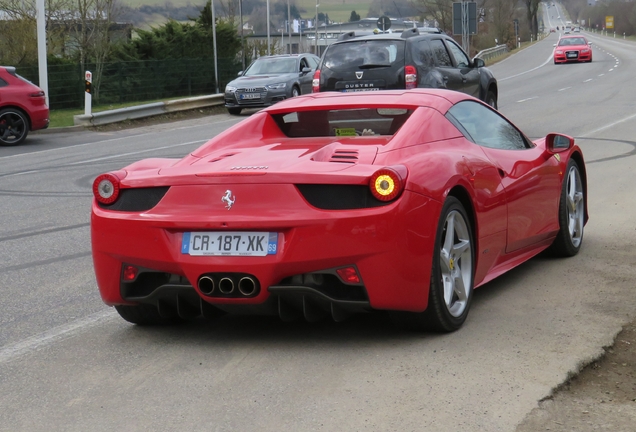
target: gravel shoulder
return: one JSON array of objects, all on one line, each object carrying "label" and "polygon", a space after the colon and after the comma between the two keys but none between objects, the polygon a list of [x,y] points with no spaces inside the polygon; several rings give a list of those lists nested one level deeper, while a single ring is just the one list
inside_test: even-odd
[{"label": "gravel shoulder", "polygon": [[636,431],[636,320],[625,326],[615,339],[613,346],[604,348],[605,354],[585,367],[568,381],[555,390],[552,396],[540,402],[538,407],[533,410],[517,428],[515,432],[558,431],[575,431],[580,432],[597,431],[630,432]]}]

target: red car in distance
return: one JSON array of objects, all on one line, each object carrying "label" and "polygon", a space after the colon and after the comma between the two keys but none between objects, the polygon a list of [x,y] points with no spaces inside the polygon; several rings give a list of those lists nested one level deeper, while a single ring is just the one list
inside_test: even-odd
[{"label": "red car in distance", "polygon": [[578,35],[566,35],[561,37],[558,43],[554,45],[554,64],[572,62],[592,62],[592,53],[591,42],[588,42],[585,37]]},{"label": "red car in distance", "polygon": [[46,128],[49,124],[49,109],[47,105],[44,91],[29,81],[17,74],[14,67],[6,67],[0,66],[0,146],[12,146],[20,144],[26,139],[28,132]]},{"label": "red car in distance", "polygon": [[168,323],[201,316],[212,317],[225,313],[277,314],[285,321],[303,318],[312,322],[330,316],[338,322],[353,312],[390,311],[397,320],[413,328],[452,332],[464,323],[476,288],[549,248],[558,256],[573,256],[580,250],[587,216],[587,178],[582,152],[571,137],[552,133],[533,142],[497,111],[475,98],[453,90],[419,89],[348,93],[324,92],[287,99],[246,118],[182,158],[151,158],[99,176],[94,180],[91,225],[92,253],[97,282],[104,303],[112,305],[125,320],[138,324]]}]

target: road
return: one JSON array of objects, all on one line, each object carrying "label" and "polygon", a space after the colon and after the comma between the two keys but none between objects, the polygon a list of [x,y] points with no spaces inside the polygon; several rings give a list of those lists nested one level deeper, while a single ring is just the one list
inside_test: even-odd
[{"label": "road", "polygon": [[393,327],[383,315],[358,315],[343,323],[285,324],[273,318],[226,317],[211,323],[198,322],[172,328],[137,328],[122,320],[100,301],[91,267],[89,224],[92,179],[101,172],[114,170],[143,157],[180,157],[238,120],[227,115],[114,132],[81,132],[32,135],[22,147],[0,149],[0,284],[3,294],[0,327],[0,431],[177,431],[302,431],[364,430],[437,431],[512,431],[542,398],[601,352],[636,314],[636,270],[633,246],[636,242],[636,196],[633,192],[636,125],[636,86],[636,44],[590,35],[594,45],[594,63],[554,66],[550,55],[558,36],[554,34],[491,68],[500,81],[499,109],[533,139],[555,130],[574,136],[583,149],[588,166],[590,219],[580,255],[564,261],[538,257],[477,290],[468,320],[460,331],[446,335],[405,333]]}]

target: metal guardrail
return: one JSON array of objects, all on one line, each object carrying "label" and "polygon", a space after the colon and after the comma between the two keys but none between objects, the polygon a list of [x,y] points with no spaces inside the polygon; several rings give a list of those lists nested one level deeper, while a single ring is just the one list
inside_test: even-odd
[{"label": "metal guardrail", "polygon": [[506,44],[498,45],[497,46],[480,51],[475,57],[481,58],[482,60],[486,61],[504,54],[508,52],[508,48]]},{"label": "metal guardrail", "polygon": [[220,105],[224,105],[224,94],[208,95],[147,104],[99,112],[88,115],[83,114],[74,116],[74,125],[89,126],[101,125],[134,119],[149,117],[167,113]]}]

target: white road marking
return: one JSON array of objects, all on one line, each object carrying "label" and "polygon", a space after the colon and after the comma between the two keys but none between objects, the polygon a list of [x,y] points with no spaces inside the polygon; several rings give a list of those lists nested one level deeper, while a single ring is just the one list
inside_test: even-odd
[{"label": "white road marking", "polygon": [[613,68],[608,71],[608,72],[612,72],[614,69]]},{"label": "white road marking", "polygon": [[116,316],[114,309],[108,309],[51,329],[42,333],[12,344],[6,345],[0,348],[0,364],[7,362],[11,360],[72,336],[91,327],[112,319]]},{"label": "white road marking", "polygon": [[132,152],[124,153],[97,158],[89,159],[68,164],[70,166],[93,162],[100,161],[117,158],[125,156],[129,156],[138,154],[150,152],[154,152],[158,150],[173,148],[200,143],[208,142],[208,138],[203,140],[197,140],[184,143],[175,144],[159,147]]},{"label": "white road marking", "polygon": [[617,121],[591,131],[581,135],[582,137],[589,136],[612,127],[619,124],[633,119],[636,118],[636,114],[632,114],[634,115],[629,116]]},{"label": "white road marking", "polygon": [[582,82],[586,83],[584,82],[589,82],[593,80],[591,79],[592,78],[588,79]]},{"label": "white road marking", "polygon": [[544,66],[550,62],[551,61],[553,61],[553,55],[551,54],[546,61],[542,64],[532,69],[522,72],[518,74],[503,78],[496,80],[500,82],[503,81],[520,76],[538,69]]},{"label": "white road marking", "polygon": [[601,74],[597,76],[599,76],[600,77],[605,75],[603,74]]},{"label": "white road marking", "polygon": [[559,92],[564,91],[571,88],[572,87],[565,87],[567,88],[563,88],[558,90]]},{"label": "white road marking", "polygon": [[[127,136],[92,142],[73,145],[69,146],[26,153],[4,156],[0,157],[0,160],[19,157],[29,156],[51,152],[55,152],[64,150],[71,149],[98,144],[102,144],[115,141],[135,139],[136,138],[157,133],[153,131],[154,132],[140,133],[141,134]],[[205,127],[210,126],[210,122],[205,124],[197,125],[191,125],[173,129],[173,131],[184,129],[191,129],[197,127]],[[213,124],[220,124],[228,122],[236,121],[236,119],[229,119],[216,122]]]},{"label": "white road marking", "polygon": [[532,97],[516,101],[519,103],[522,103],[533,99],[537,99],[539,97],[537,96],[533,97]]}]

